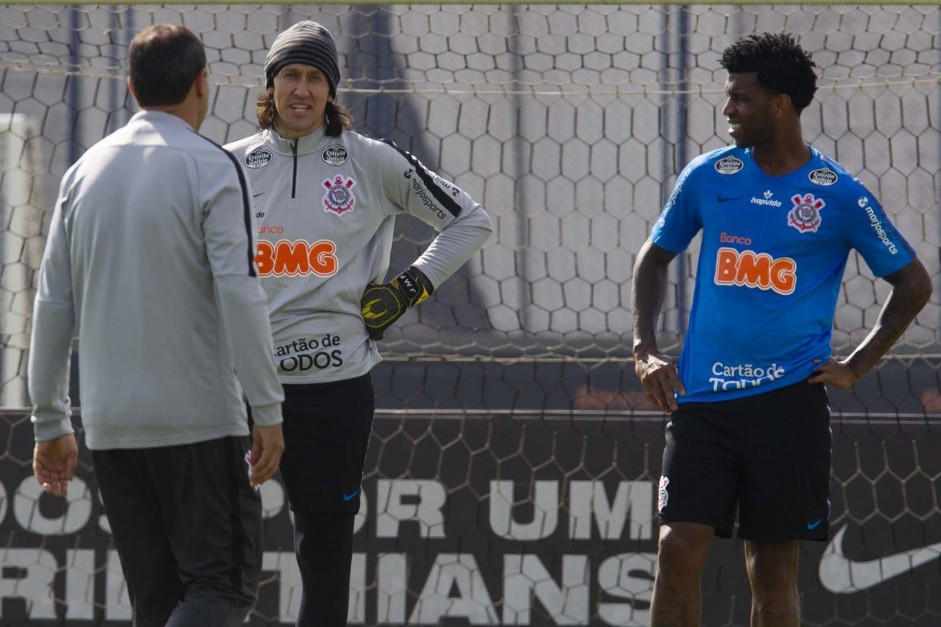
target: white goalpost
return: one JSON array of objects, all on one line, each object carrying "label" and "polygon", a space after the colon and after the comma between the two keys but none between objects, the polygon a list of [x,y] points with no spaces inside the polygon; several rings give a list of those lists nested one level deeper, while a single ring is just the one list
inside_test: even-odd
[{"label": "white goalpost", "polygon": [[40,264],[43,244],[42,233],[44,209],[41,196],[42,167],[41,162],[40,127],[37,119],[23,114],[0,114],[0,145],[2,149],[2,169],[0,173],[3,225],[0,241],[0,312],[0,344],[3,348],[0,363],[0,407],[26,407],[28,403],[25,372],[25,359],[29,344],[30,323],[35,276]]}]

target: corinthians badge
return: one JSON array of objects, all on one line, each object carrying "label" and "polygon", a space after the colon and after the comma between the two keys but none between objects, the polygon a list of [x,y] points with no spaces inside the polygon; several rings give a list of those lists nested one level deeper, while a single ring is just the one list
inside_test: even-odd
[{"label": "corinthians badge", "polygon": [[803,195],[797,194],[791,197],[794,206],[787,215],[788,224],[802,233],[816,232],[821,224],[820,210],[825,207],[824,201],[816,198],[809,193]]},{"label": "corinthians badge", "polygon": [[322,185],[327,189],[322,199],[323,208],[327,212],[333,212],[338,215],[342,215],[352,210],[355,203],[355,198],[351,191],[356,183],[352,178],[337,175],[323,181]]}]

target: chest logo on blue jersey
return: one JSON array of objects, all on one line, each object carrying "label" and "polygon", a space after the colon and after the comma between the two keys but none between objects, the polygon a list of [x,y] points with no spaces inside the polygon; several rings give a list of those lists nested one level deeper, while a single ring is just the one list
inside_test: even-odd
[{"label": "chest logo on blue jersey", "polygon": [[744,167],[743,161],[733,156],[727,156],[716,162],[714,167],[717,172],[724,175],[731,175],[741,171]]},{"label": "chest logo on blue jersey", "polygon": [[826,206],[823,200],[815,198],[812,194],[808,193],[803,195],[797,194],[792,197],[793,207],[789,212],[787,216],[788,225],[803,233],[812,233],[817,231],[822,221],[820,211]]},{"label": "chest logo on blue jersey", "polygon": [[750,203],[755,205],[778,208],[783,206],[782,202],[774,198],[774,194],[771,190],[767,190],[763,193],[761,198],[754,196],[750,199]]},{"label": "chest logo on blue jersey", "polygon": [[334,144],[323,150],[321,157],[326,164],[333,166],[340,166],[348,160],[349,156],[349,151],[343,146],[339,144]]},{"label": "chest logo on blue jersey", "polygon": [[269,164],[272,159],[272,153],[266,149],[258,148],[246,155],[244,162],[247,167],[253,169],[259,169]]},{"label": "chest logo on blue jersey", "polygon": [[357,184],[352,178],[339,175],[324,180],[322,184],[326,190],[322,200],[323,207],[326,212],[331,212],[341,215],[353,210],[355,202],[355,198],[352,192],[353,187]]},{"label": "chest logo on blue jersey", "polygon": [[795,292],[797,279],[797,261],[790,257],[775,258],[767,253],[750,250],[739,250],[729,247],[719,247],[716,255],[714,284],[720,286],[734,286],[758,289],[765,291],[770,290],[778,294],[786,296]]},{"label": "chest logo on blue jersey", "polygon": [[811,171],[808,175],[809,180],[816,185],[825,186],[830,186],[835,184],[839,179],[837,173],[826,167]]}]

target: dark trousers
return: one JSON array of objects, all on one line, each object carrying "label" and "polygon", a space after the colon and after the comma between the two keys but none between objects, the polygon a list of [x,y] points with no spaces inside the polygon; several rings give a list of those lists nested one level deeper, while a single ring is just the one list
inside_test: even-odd
[{"label": "dark trousers", "polygon": [[140,449],[92,451],[95,473],[122,566],[132,607],[134,627],[238,627],[253,606],[260,576],[262,551],[261,503],[259,494],[249,485],[244,457],[250,446],[249,437],[230,437],[186,445]]},{"label": "dark trousers", "polygon": [[296,627],[344,627],[348,621],[349,587],[353,547],[354,514],[342,513],[318,513],[294,512],[294,528],[295,550],[301,577],[303,592]]},{"label": "dark trousers", "polygon": [[370,374],[356,378],[323,384],[285,385],[285,401],[282,408],[286,449],[281,459],[280,470],[294,515],[295,550],[302,581],[302,597],[296,627],[344,627],[347,623],[355,515],[359,511],[363,470],[374,413],[374,392]]}]

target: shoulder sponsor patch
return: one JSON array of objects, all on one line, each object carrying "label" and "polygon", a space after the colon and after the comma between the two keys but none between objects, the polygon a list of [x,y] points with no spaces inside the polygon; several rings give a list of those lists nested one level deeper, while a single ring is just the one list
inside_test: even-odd
[{"label": "shoulder sponsor patch", "polygon": [[880,241],[892,255],[897,254],[898,248],[883,226],[882,221],[880,217],[881,211],[877,212],[867,196],[860,196],[857,201],[857,205],[864,210],[869,220],[870,225]]},{"label": "shoulder sponsor patch", "polygon": [[716,162],[714,167],[717,172],[724,175],[732,175],[742,170],[744,166],[744,162],[736,157],[732,156],[727,156]]},{"label": "shoulder sponsor patch", "polygon": [[244,162],[246,167],[253,169],[259,169],[269,164],[272,158],[272,153],[266,149],[258,148],[246,155]]},{"label": "shoulder sponsor patch", "polygon": [[341,165],[347,161],[349,157],[349,150],[340,144],[334,144],[323,150],[321,157],[324,162],[329,165],[336,166]]},{"label": "shoulder sponsor patch", "polygon": [[325,179],[322,184],[326,191],[322,199],[322,203],[325,211],[335,213],[341,215],[353,210],[355,202],[355,198],[352,192],[353,188],[356,184],[353,178],[338,175],[331,178]]},{"label": "shoulder sponsor patch", "polygon": [[830,186],[835,184],[839,179],[837,173],[826,167],[811,171],[808,176],[809,180],[816,185],[825,186]]}]

